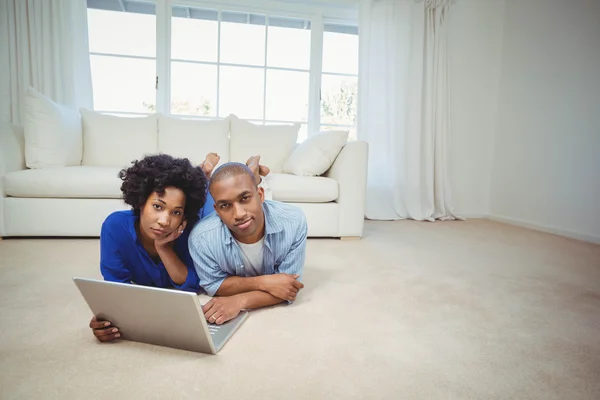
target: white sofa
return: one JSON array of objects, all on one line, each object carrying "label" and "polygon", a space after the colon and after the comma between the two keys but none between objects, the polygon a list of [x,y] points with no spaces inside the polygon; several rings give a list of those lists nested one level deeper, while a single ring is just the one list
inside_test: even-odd
[{"label": "white sofa", "polygon": [[[366,142],[348,142],[342,149],[332,165],[322,176],[312,177],[282,173],[283,164],[295,145],[297,126],[293,135],[283,127],[260,127],[234,117],[218,121],[185,120],[157,115],[141,118],[114,117],[81,110],[81,120],[80,157],[57,166],[36,163],[37,154],[27,146],[23,128],[5,123],[0,131],[0,237],[27,236],[76,236],[98,237],[102,221],[113,211],[128,208],[121,200],[119,170],[145,155],[160,152],[188,158],[194,163],[199,163],[209,151],[219,152],[222,161],[245,161],[250,154],[261,154],[263,163],[273,170],[266,178],[274,199],[296,205],[304,211],[308,222],[309,237],[362,237],[363,230],[368,148]],[[44,131],[36,151],[43,151],[43,141],[47,136]]]}]

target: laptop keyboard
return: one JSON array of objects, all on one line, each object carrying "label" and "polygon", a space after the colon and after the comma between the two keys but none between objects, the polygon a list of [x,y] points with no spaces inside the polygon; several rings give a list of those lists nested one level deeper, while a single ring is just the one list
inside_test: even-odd
[{"label": "laptop keyboard", "polygon": [[222,325],[211,324],[209,323],[208,325],[209,331],[211,335],[214,335],[220,330],[221,326]]}]

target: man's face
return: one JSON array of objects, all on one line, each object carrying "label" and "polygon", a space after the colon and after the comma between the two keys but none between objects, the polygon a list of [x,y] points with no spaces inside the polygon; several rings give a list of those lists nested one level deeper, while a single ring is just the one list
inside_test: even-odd
[{"label": "man's face", "polygon": [[210,188],[210,191],[215,203],[214,206],[217,213],[221,219],[230,230],[235,238],[242,243],[255,243],[259,241],[264,234],[264,226],[265,224],[262,203],[264,200],[264,190],[261,188],[257,188],[256,184],[251,176],[247,174],[241,174],[213,183]]}]

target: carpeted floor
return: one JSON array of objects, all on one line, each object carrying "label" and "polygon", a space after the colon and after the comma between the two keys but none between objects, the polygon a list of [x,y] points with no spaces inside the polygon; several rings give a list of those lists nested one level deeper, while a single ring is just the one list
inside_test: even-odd
[{"label": "carpeted floor", "polygon": [[463,222],[428,223],[411,221],[389,222],[367,222],[363,241],[309,239],[305,278],[306,287],[295,304],[254,311],[217,357],[125,341],[107,345],[97,343],[87,327],[91,314],[70,278],[74,276],[98,277],[98,239],[11,239],[0,241],[0,399],[105,399],[109,398],[290,399],[600,399],[600,246],[492,222],[475,220]]}]

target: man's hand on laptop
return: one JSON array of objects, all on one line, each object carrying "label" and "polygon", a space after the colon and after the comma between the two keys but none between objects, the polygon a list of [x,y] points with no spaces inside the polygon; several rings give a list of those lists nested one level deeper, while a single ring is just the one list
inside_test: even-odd
[{"label": "man's hand on laptop", "polygon": [[262,276],[262,285],[261,289],[275,297],[289,301],[295,301],[296,295],[304,286],[301,282],[296,279],[301,275],[295,275],[280,273],[279,274],[267,275]]},{"label": "man's hand on laptop", "polygon": [[109,321],[98,320],[95,315],[91,321],[89,325],[93,332],[97,340],[101,342],[108,342],[113,341],[121,336],[119,332],[117,327],[112,326]]},{"label": "man's hand on laptop", "polygon": [[220,325],[236,317],[241,312],[241,305],[239,300],[239,296],[233,295],[235,296],[223,297],[215,297],[201,307],[208,322]]}]

